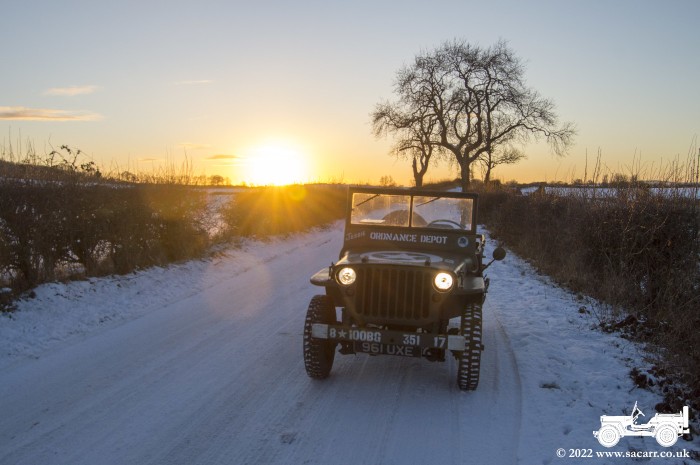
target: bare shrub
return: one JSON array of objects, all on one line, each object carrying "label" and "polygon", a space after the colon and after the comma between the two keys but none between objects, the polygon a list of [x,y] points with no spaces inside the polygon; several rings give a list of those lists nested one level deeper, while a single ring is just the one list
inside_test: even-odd
[{"label": "bare shrub", "polygon": [[105,239],[109,245],[108,257],[104,267],[107,272],[125,273],[158,263],[158,254],[154,252],[154,248],[157,243],[157,230],[153,223],[153,215],[144,202],[139,186],[116,190],[113,192],[105,213],[105,217],[107,228]]},{"label": "bare shrub", "polygon": [[207,213],[207,199],[205,191],[178,185],[153,185],[140,188],[144,203],[152,215],[158,239],[159,251],[166,261],[177,261],[201,255],[208,245],[208,237],[205,225],[205,217]]},{"label": "bare shrub", "polygon": [[8,261],[6,267],[19,271],[20,287],[24,288],[33,286],[43,280],[53,279],[55,265],[66,256],[68,245],[63,233],[67,224],[57,208],[61,201],[54,186],[47,188],[31,184],[12,183],[0,185],[0,211],[4,241],[8,250],[6,253]]}]

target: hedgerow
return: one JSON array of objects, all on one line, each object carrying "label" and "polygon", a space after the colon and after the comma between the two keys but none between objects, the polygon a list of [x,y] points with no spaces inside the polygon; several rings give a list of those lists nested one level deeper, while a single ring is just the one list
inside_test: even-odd
[{"label": "hedgerow", "polygon": [[142,185],[120,185],[59,182],[37,182],[33,180],[5,180],[0,186],[0,266],[6,278],[17,291],[25,290],[43,282],[57,279],[57,271],[79,267],[84,275],[97,275],[109,273],[125,273],[146,266],[159,265],[200,255],[209,244],[207,233],[198,220],[206,206],[206,193],[180,186]]},{"label": "hedgerow", "polygon": [[700,332],[696,331],[700,324],[700,206],[695,198],[685,195],[680,189],[652,190],[640,185],[594,191],[593,187],[552,193],[542,191],[526,196],[506,189],[482,190],[480,200],[481,218],[494,236],[545,273],[572,290],[598,299],[603,305],[596,310],[603,328],[621,328],[620,322],[639,322],[632,336],[651,343],[662,351],[663,371],[690,385],[696,394],[700,394]]}]

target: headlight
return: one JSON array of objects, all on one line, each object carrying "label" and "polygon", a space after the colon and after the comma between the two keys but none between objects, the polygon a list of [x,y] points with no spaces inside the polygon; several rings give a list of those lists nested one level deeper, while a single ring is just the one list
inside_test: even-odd
[{"label": "headlight", "polygon": [[356,279],[356,273],[353,269],[348,267],[345,267],[340,269],[340,270],[337,274],[337,279],[340,284],[348,286],[354,283]]},{"label": "headlight", "polygon": [[453,285],[453,278],[451,274],[445,272],[441,272],[436,275],[434,280],[434,284],[437,289],[441,291],[446,291],[450,289]]}]

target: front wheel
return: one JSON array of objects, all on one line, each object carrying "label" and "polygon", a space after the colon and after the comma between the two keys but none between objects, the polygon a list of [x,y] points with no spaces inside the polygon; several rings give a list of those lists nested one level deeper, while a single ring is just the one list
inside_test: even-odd
[{"label": "front wheel", "polygon": [[665,447],[669,447],[675,444],[678,438],[678,434],[676,429],[673,425],[665,424],[667,425],[662,425],[656,430],[655,437],[659,445]]},{"label": "front wheel", "polygon": [[475,390],[479,382],[481,353],[482,351],[482,308],[480,303],[470,303],[464,310],[461,319],[460,334],[465,337],[466,348],[461,354],[457,353],[458,365],[457,381],[458,387],[462,390]]},{"label": "front wheel", "polygon": [[610,448],[614,446],[618,443],[620,439],[620,435],[618,431],[614,426],[610,425],[606,425],[601,427],[598,433],[597,438],[599,442],[602,446]]},{"label": "front wheel", "polygon": [[319,339],[312,337],[312,327],[314,323],[332,324],[336,322],[335,309],[331,299],[325,295],[316,295],[312,299],[307,310],[306,318],[304,328],[303,350],[305,367],[308,376],[315,379],[324,379],[328,377],[333,365],[335,354],[336,343],[323,339]]}]

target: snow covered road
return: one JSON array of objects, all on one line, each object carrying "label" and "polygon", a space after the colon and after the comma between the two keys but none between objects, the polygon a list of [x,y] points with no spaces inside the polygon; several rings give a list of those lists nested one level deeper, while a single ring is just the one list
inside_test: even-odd
[{"label": "snow covered road", "polygon": [[[659,399],[649,392],[635,390],[627,375],[629,363],[641,358],[637,348],[618,338],[589,330],[589,317],[577,313],[581,303],[535,274],[513,255],[488,270],[493,282],[484,310],[484,344],[481,382],[476,392],[461,392],[456,388],[455,362],[437,363],[398,357],[338,356],[330,379],[316,382],[306,377],[302,357],[302,332],[306,306],[317,289],[308,283],[308,277],[336,257],[342,243],[338,224],[332,229],[265,243],[255,243],[207,261],[145,272],[137,276],[49,286],[39,290],[37,299],[23,302],[13,318],[0,318],[0,423],[0,464],[354,464],[577,463],[577,459],[556,457],[556,448],[602,448],[591,435],[602,413],[619,414],[637,400],[650,411]],[[652,438],[630,438],[614,448],[661,449]],[[77,333],[43,327],[56,319],[82,329]],[[27,341],[33,331],[42,340],[33,345]],[[580,463],[607,463],[593,458]],[[96,324],[84,321],[102,315]],[[675,447],[691,448],[681,440]]]}]

